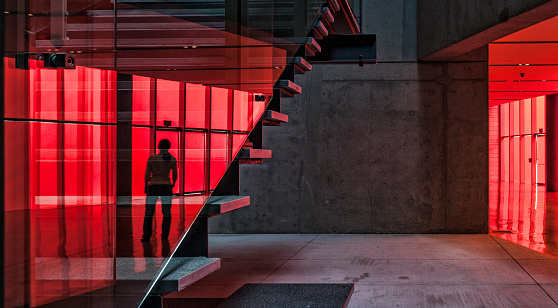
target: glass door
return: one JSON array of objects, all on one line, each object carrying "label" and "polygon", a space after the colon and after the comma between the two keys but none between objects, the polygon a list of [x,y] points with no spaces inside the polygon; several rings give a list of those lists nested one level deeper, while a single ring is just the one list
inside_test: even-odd
[{"label": "glass door", "polygon": [[535,161],[536,167],[536,184],[541,185],[546,185],[546,144],[544,135],[536,135],[535,139],[536,147],[536,157]]}]

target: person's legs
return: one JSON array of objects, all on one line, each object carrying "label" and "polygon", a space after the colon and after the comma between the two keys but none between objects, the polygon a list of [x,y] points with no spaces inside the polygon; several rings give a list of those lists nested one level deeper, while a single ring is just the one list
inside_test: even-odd
[{"label": "person's legs", "polygon": [[171,218],[172,192],[172,188],[170,185],[164,195],[165,196],[161,196],[162,210],[163,217],[162,228],[162,233],[161,235],[162,239],[167,239],[169,235],[170,231],[171,223]]},{"label": "person's legs", "polygon": [[159,197],[155,195],[155,196],[151,195],[149,190],[147,195],[146,198],[145,213],[143,227],[143,233],[142,240],[147,240],[148,242],[152,234],[152,229],[153,217],[155,210],[155,205]]}]

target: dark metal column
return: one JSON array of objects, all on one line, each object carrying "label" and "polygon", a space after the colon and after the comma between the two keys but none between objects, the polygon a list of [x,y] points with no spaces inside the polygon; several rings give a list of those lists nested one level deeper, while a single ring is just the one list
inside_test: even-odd
[{"label": "dark metal column", "polygon": [[133,243],[133,230],[131,210],[132,180],[132,113],[133,85],[132,75],[117,73],[117,141],[116,146],[117,150],[116,179],[116,191],[117,197],[116,218],[116,257],[128,257],[133,256],[133,250],[134,246],[127,243]]},{"label": "dark metal column", "polygon": [[132,75],[118,73],[117,76],[117,170],[117,205],[131,205],[132,184],[131,182],[132,176],[132,101],[133,98]]},{"label": "dark metal column", "polygon": [[[1,118],[0,129],[0,138],[2,138],[0,145],[0,163],[2,167],[2,170],[4,170],[5,157],[4,156],[4,84],[4,48],[5,44],[4,39],[5,28],[4,19],[4,14],[0,14],[0,28],[2,32],[0,34],[0,54],[2,61],[2,70],[0,73],[0,98],[1,102],[0,111]],[[0,193],[2,197],[0,212],[0,231],[3,235],[0,235],[0,264],[4,265],[4,242],[6,234],[4,220],[5,220],[4,213],[5,209],[4,202],[5,191],[4,190],[4,171],[0,176]],[[5,278],[4,280],[5,271],[3,270],[0,277],[0,286],[1,304],[4,305],[5,297],[4,291],[5,287]],[[0,2],[0,12],[5,12],[5,1]]]},{"label": "dark metal column", "polygon": [[553,94],[546,97],[546,148],[546,173],[547,177],[546,184],[548,192],[554,192],[558,191],[558,120],[557,122],[558,114],[558,94]]}]

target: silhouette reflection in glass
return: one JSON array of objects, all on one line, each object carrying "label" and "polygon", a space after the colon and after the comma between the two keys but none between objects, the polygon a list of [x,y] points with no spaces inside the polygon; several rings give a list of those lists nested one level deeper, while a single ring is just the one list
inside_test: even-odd
[{"label": "silhouette reflection in glass", "polygon": [[[150,156],[147,163],[145,174],[145,186],[144,193],[146,193],[145,217],[144,218],[142,242],[149,241],[152,235],[152,230],[153,218],[155,211],[155,206],[158,199],[161,198],[162,212],[163,216],[161,238],[163,240],[168,240],[171,223],[171,206],[172,202],[173,188],[176,183],[177,177],[177,160],[169,152],[172,143],[167,139],[161,139],[158,145],[159,154]],[[172,171],[172,182],[170,177]]]}]

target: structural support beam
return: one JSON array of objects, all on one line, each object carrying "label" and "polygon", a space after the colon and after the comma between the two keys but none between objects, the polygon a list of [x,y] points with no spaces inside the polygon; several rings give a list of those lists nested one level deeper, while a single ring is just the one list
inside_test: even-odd
[{"label": "structural support beam", "polygon": [[546,186],[548,192],[558,192],[558,120],[557,122],[558,115],[558,94],[554,94],[546,97],[546,169],[547,167],[546,174],[547,175]]},{"label": "structural support beam", "polygon": [[117,171],[117,205],[131,205],[132,187],[131,185],[132,173],[132,104],[133,98],[132,75],[118,73],[117,76]]}]

